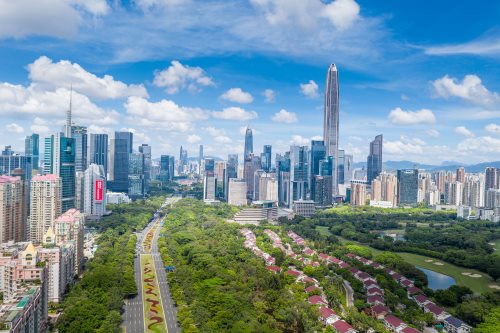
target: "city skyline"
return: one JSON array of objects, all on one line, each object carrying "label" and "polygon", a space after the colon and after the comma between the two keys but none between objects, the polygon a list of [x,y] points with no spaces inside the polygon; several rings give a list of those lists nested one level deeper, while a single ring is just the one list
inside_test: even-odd
[{"label": "city skyline", "polygon": [[[340,148],[354,155],[355,162],[364,161],[368,153],[368,144],[375,135],[383,132],[386,160],[408,160],[423,163],[450,161],[470,163],[500,160],[499,116],[500,84],[494,74],[499,67],[497,25],[491,13],[498,12],[498,4],[486,4],[480,8],[465,1],[458,6],[467,10],[446,11],[451,2],[443,1],[429,13],[417,5],[395,3],[374,5],[365,1],[292,1],[294,5],[285,6],[279,1],[237,1],[218,7],[217,14],[213,10],[219,1],[200,4],[190,1],[164,1],[108,2],[97,0],[95,7],[63,2],[49,14],[68,24],[71,28],[54,25],[41,26],[32,17],[41,13],[27,12],[19,5],[12,3],[6,25],[0,25],[0,44],[5,53],[5,60],[0,64],[1,78],[0,113],[3,118],[0,146],[12,144],[14,150],[22,151],[24,137],[34,132],[44,137],[63,127],[72,84],[73,88],[73,122],[89,128],[89,133],[107,133],[129,129],[140,143],[155,144],[153,156],[174,155],[180,143],[194,156],[200,143],[204,143],[206,155],[224,157],[229,153],[243,153],[245,127],[249,125],[254,130],[255,148],[271,143],[275,152],[288,150],[291,143],[302,145],[322,136],[323,100],[325,70],[331,62],[338,65],[340,86]],[[159,32],[174,35],[179,18],[201,36],[210,33],[210,48],[204,41],[194,45],[187,28],[175,38],[156,40],[159,44],[154,47],[145,37],[139,44],[129,38],[140,33],[153,37]],[[118,41],[111,37],[132,20],[136,20],[133,33]],[[215,15],[228,19],[214,36],[210,18]],[[193,13],[201,10],[210,14],[201,22],[194,22]],[[154,32],[145,24],[148,20],[159,22],[169,19]],[[466,32],[460,22],[480,14],[482,20],[470,20]],[[104,35],[113,41],[105,51],[100,47]],[[300,22],[293,28],[294,34],[285,34],[290,20]],[[447,22],[434,22],[427,17],[442,17],[446,12]],[[265,40],[262,33],[271,27],[275,33]],[[242,22],[238,30],[231,29],[238,19]],[[243,30],[255,31],[253,36],[243,35]],[[319,32],[329,32],[331,41]],[[410,15],[415,25],[407,23]],[[345,7],[336,6],[340,2],[345,2]]]}]

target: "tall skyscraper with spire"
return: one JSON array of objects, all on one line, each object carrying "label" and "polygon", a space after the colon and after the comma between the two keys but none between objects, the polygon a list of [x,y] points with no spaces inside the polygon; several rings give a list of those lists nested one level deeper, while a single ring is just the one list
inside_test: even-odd
[{"label": "tall skyscraper with spire", "polygon": [[71,138],[72,134],[71,128],[72,126],[72,87],[71,85],[70,93],[70,97],[69,108],[66,113],[66,123],[64,127],[64,131],[65,137],[70,138]]},{"label": "tall skyscraper with spire", "polygon": [[325,89],[324,112],[324,142],[326,149],[327,156],[332,156],[333,158],[332,175],[333,187],[332,191],[334,195],[338,195],[338,156],[339,144],[338,146],[339,138],[339,95],[338,72],[337,68],[335,64],[331,64],[328,70]]},{"label": "tall skyscraper with spire", "polygon": [[245,133],[245,139],[244,154],[244,158],[245,160],[248,159],[253,152],[253,136],[252,131],[248,126]]},{"label": "tall skyscraper with spire", "polygon": [[382,171],[382,154],[383,138],[382,134],[376,136],[374,140],[370,144],[370,153],[367,159],[367,184],[370,185],[373,180],[377,178]]}]

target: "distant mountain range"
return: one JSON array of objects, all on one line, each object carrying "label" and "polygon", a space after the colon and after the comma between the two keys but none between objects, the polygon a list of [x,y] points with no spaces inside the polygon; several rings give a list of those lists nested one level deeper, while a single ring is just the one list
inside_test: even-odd
[{"label": "distant mountain range", "polygon": [[[466,172],[472,173],[483,172],[486,167],[495,167],[500,168],[500,161],[487,162],[476,164],[467,165],[462,163],[450,161],[446,161],[439,165],[435,165],[423,164],[415,162],[409,161],[388,161],[383,163],[383,170],[392,170],[414,168],[423,169],[429,171],[435,171],[439,170],[454,171],[460,167],[464,167]],[[355,168],[366,168],[366,162],[358,162],[353,164]]]}]

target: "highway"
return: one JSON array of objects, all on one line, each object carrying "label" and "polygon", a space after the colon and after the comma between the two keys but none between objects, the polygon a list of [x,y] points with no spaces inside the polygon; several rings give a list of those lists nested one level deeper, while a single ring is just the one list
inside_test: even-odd
[{"label": "highway", "polygon": [[[125,301],[125,309],[123,317],[123,325],[126,333],[148,333],[153,331],[145,328],[144,313],[144,307],[142,293],[142,284],[140,260],[141,256],[148,253],[143,246],[143,242],[146,235],[156,224],[162,225],[165,217],[155,219],[141,232],[137,234],[136,255],[134,262],[134,271],[138,289],[137,295],[133,298]],[[163,263],[160,256],[158,248],[158,238],[161,231],[161,227],[157,227],[154,235],[150,253],[153,258],[162,304],[165,316],[166,326],[167,333],[179,333],[180,331],[177,320],[177,311],[171,296]]]}]

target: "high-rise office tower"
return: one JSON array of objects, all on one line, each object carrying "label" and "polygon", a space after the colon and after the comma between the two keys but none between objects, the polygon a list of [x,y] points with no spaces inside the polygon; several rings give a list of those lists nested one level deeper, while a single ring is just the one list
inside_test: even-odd
[{"label": "high-rise office tower", "polygon": [[353,161],[353,155],[349,154],[345,154],[344,159],[344,184],[350,184],[351,181],[353,177],[354,162]]},{"label": "high-rise office tower", "polygon": [[144,188],[144,154],[138,152],[134,152],[129,155],[129,159],[128,182],[128,195],[132,198],[140,198],[144,197],[145,193]]},{"label": "high-rise office tower", "polygon": [[370,142],[370,152],[367,159],[367,183],[370,185],[373,180],[377,178],[382,171],[382,157],[383,138],[382,134],[376,136],[374,140]]},{"label": "high-rise office tower", "polygon": [[456,171],[456,181],[457,181],[463,184],[465,183],[465,168],[463,167],[458,167]]},{"label": "high-rise office tower", "polygon": [[324,141],[317,140],[313,140],[311,143],[310,156],[310,170],[311,176],[318,175],[320,175],[320,161],[325,159],[326,157],[326,148],[324,144]]},{"label": "high-rise office tower", "polygon": [[291,146],[290,149],[290,201],[287,203],[290,208],[294,201],[299,200],[305,200],[307,193],[308,179],[307,179],[309,167],[308,168],[307,146]]},{"label": "high-rise office tower", "polygon": [[25,141],[25,156],[30,157],[31,157],[31,161],[32,169],[34,170],[38,170],[39,168],[39,134],[33,134],[29,136],[26,136]]},{"label": "high-rise office tower", "polygon": [[10,241],[19,242],[24,240],[26,224],[25,217],[26,219],[26,193],[24,189],[24,182],[20,177],[0,176],[0,244]]},{"label": "high-rise office tower", "polygon": [[147,193],[149,192],[149,185],[151,177],[152,159],[152,153],[151,148],[152,147],[147,144],[143,144],[138,148],[139,152],[143,154],[144,158],[144,192]]},{"label": "high-rise office tower", "polygon": [[75,207],[76,188],[75,157],[75,140],[70,137],[64,136],[60,133],[58,133],[49,137],[45,138],[44,159],[44,174],[54,174],[60,177],[62,182],[62,210],[66,211],[71,208]]},{"label": "high-rise office tower", "polygon": [[95,218],[101,217],[105,213],[106,203],[106,179],[103,165],[101,165],[91,163],[84,174],[84,187],[83,208],[83,212],[88,216]]},{"label": "high-rise office tower", "polygon": [[160,174],[159,179],[161,182],[166,183],[172,181],[173,177],[173,166],[170,165],[171,161],[173,161],[173,155],[172,157],[168,155],[161,155],[160,160]]},{"label": "high-rise office tower", "polygon": [[289,201],[289,191],[290,185],[289,187],[290,175],[290,153],[288,152],[283,155],[276,154],[276,170],[278,181],[278,201],[279,205],[287,205]]},{"label": "high-rise office tower", "polygon": [[337,180],[338,184],[345,184],[345,151],[339,148],[338,153],[337,173]]},{"label": "high-rise office tower", "polygon": [[333,194],[338,195],[338,181],[337,179],[339,139],[339,91],[338,72],[335,64],[331,64],[328,70],[325,89],[324,112],[324,131],[323,135],[327,156],[332,156],[334,164],[332,170]]},{"label": "high-rise office tower", "polygon": [[261,157],[262,169],[266,172],[270,172],[271,170],[272,149],[272,146],[270,145],[264,145],[263,150],[263,154],[262,152]]},{"label": "high-rise office tower", "polygon": [[332,205],[332,177],[329,175],[322,176],[320,175],[316,175],[312,177],[311,188],[311,200],[313,200],[316,206],[321,207],[326,207]]},{"label": "high-rise office tower", "polygon": [[71,138],[73,138],[75,143],[75,168],[76,172],[83,172],[86,170],[88,163],[88,153],[87,148],[88,146],[87,127],[81,126],[71,126]]},{"label": "high-rise office tower", "polygon": [[[228,200],[228,195],[229,185],[230,179],[237,178],[238,176],[238,155],[236,154],[228,154],[228,159],[226,164],[226,168],[224,178],[224,183],[223,185],[224,189],[225,199]],[[246,185],[245,188],[246,190]]]},{"label": "high-rise office tower", "polygon": [[205,161],[205,167],[204,171],[205,173],[209,172],[211,173],[215,173],[215,162],[213,158],[206,158]]},{"label": "high-rise office tower", "polygon": [[118,192],[128,192],[129,159],[130,154],[132,153],[133,141],[133,133],[129,132],[115,132],[115,135],[113,149],[113,180],[109,187],[112,190]]},{"label": "high-rise office tower", "polygon": [[30,224],[29,228],[30,232],[30,240],[34,243],[41,243],[42,239],[48,228],[54,225],[56,218],[62,214],[62,179],[58,176],[54,174],[41,175],[32,177],[30,188],[31,188],[30,211]]},{"label": "high-rise office tower", "polygon": [[95,164],[103,166],[104,172],[105,177],[107,178],[108,172],[108,134],[90,134],[89,153],[89,164]]},{"label": "high-rise office tower", "polygon": [[223,180],[226,166],[226,162],[224,161],[216,161],[214,167],[214,171],[215,175],[218,180]]},{"label": "high-rise office tower", "polygon": [[84,172],[79,171],[75,173],[75,207],[73,207],[79,210],[79,211],[83,211],[84,197],[84,190],[85,192],[84,183]]},{"label": "high-rise office tower", "polygon": [[204,147],[203,145],[199,145],[199,150],[198,165],[198,169],[200,176],[202,173],[202,168],[201,170],[202,161],[204,158]]},{"label": "high-rise office tower", "polygon": [[179,161],[179,174],[183,173],[185,170],[185,168],[188,164],[188,151],[181,146],[180,148]]},{"label": "high-rise office tower", "polygon": [[254,201],[258,201],[260,196],[260,179],[263,174],[265,174],[265,171],[261,169],[259,169],[254,172],[254,179],[253,184],[254,186],[253,191],[253,195],[252,200]]},{"label": "high-rise office tower", "polygon": [[249,159],[251,154],[253,154],[253,134],[251,129],[249,128],[247,128],[245,134],[244,156],[244,160]]},{"label": "high-rise office tower", "polygon": [[21,155],[13,153],[6,154],[0,155],[0,175],[6,175],[13,176],[13,172],[17,169],[22,169],[28,181],[31,179],[32,171],[32,157],[28,156]]},{"label": "high-rise office tower", "polygon": [[485,189],[486,191],[490,189],[498,189],[499,187],[499,169],[494,167],[487,167],[485,171]]},{"label": "high-rise office tower", "polygon": [[257,200],[264,201],[271,201],[278,202],[278,182],[277,177],[275,173],[262,173],[259,178],[259,195]]},{"label": "high-rise office tower", "polygon": [[204,192],[203,199],[206,201],[212,201],[216,199],[217,183],[217,179],[215,176],[213,172],[206,172],[204,176]]},{"label": "high-rise office tower", "polygon": [[415,206],[418,201],[418,187],[419,171],[416,169],[405,169],[397,171],[398,189],[398,206]]},{"label": "high-rise office tower", "polygon": [[256,171],[260,169],[261,167],[261,162],[260,157],[256,156],[255,157],[252,153],[245,159],[244,166],[244,178],[247,184],[247,193],[248,199],[253,199],[255,178],[254,176]]}]

